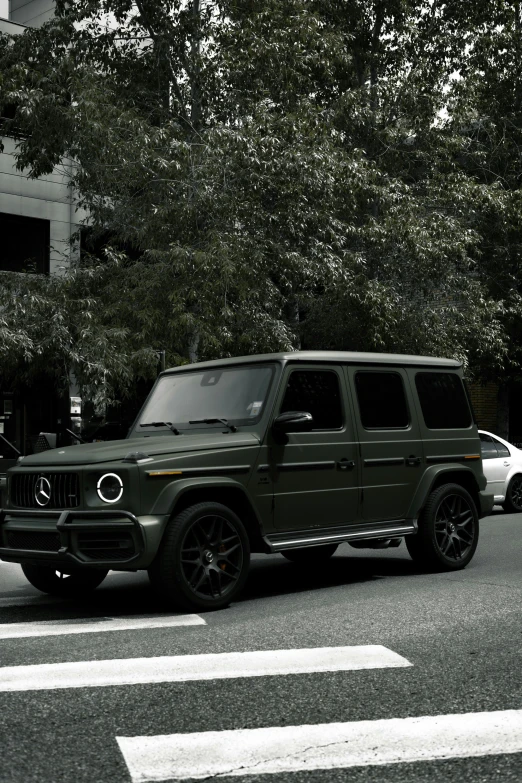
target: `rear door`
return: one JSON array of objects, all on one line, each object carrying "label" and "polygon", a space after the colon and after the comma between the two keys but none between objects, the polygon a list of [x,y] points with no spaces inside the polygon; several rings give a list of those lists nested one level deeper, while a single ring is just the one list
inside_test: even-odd
[{"label": "rear door", "polygon": [[347,396],[342,367],[321,365],[287,365],[273,416],[289,411],[304,411],[312,414],[315,426],[311,432],[288,434],[286,442],[279,441],[270,433],[270,471],[273,478],[275,521],[275,527],[284,530],[332,526],[352,523],[358,521],[358,449],[354,431],[351,405]]},{"label": "rear door", "polygon": [[354,366],[346,370],[353,395],[361,457],[362,512],[365,521],[385,521],[405,518],[422,473],[423,449],[418,423],[406,372],[401,368]]},{"label": "rear door", "polygon": [[482,473],[482,463],[480,457],[480,443],[477,430],[462,380],[458,372],[440,368],[410,369],[412,387],[416,389],[419,406],[419,420],[424,443],[426,464],[432,466],[453,463],[464,466],[474,472],[478,482]]}]

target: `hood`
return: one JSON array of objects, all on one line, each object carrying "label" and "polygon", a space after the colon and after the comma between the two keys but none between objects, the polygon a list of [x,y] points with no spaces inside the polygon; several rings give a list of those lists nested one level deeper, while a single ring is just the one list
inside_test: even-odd
[{"label": "hood", "polygon": [[43,466],[43,467],[85,465],[123,460],[128,453],[139,452],[152,456],[230,448],[251,447],[259,444],[259,437],[253,433],[211,433],[207,432],[200,434],[161,436],[143,437],[106,442],[83,444],[49,450],[25,457],[20,464],[20,468]]}]

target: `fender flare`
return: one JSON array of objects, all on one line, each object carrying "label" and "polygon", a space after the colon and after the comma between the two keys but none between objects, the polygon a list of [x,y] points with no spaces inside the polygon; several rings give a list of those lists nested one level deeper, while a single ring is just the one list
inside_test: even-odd
[{"label": "fender flare", "polygon": [[[470,476],[475,486],[477,498],[474,499],[477,503],[480,489],[475,473],[468,467],[457,462],[453,463],[446,463],[443,465],[435,465],[428,467],[425,471],[417,488],[408,513],[408,518],[418,519],[420,513],[437,480],[445,474],[453,474],[457,472]],[[478,509],[480,513],[480,505]]]},{"label": "fender flare", "polygon": [[[259,539],[263,539],[263,533],[262,522],[248,491],[241,482],[225,476],[225,477],[196,477],[172,481],[165,486],[155,501],[151,514],[158,515],[165,515],[168,520],[179,505],[184,506],[186,497],[189,493],[194,493],[194,503],[200,502],[209,498],[213,490],[217,490],[216,495],[222,495],[228,492],[233,492],[247,510],[249,519],[243,520],[250,528],[250,532]],[[226,498],[218,497],[216,501],[226,503]],[[201,496],[199,501],[197,497],[198,491]],[[234,510],[234,504],[230,504]]]}]

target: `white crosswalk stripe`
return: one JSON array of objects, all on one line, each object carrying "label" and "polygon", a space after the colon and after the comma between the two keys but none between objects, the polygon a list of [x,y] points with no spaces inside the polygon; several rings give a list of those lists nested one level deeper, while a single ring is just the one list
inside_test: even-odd
[{"label": "white crosswalk stripe", "polygon": [[486,713],[474,713],[313,725],[272,727],[259,729],[136,737],[116,737],[134,783],[165,780],[199,779],[221,775],[236,776],[268,774],[386,764],[515,753],[522,752],[522,709]]},{"label": "white crosswalk stripe", "polygon": [[410,662],[396,653],[380,645],[364,646],[279,650],[139,658],[133,658],[31,665],[0,668],[0,691],[21,691],[137,684],[268,676],[411,666]]},{"label": "white crosswalk stripe", "polygon": [[[152,736],[115,737],[134,783],[152,783],[165,780],[186,781],[221,776],[237,776],[291,773],[314,770],[347,769],[351,767],[522,753],[522,710],[503,711],[289,726],[272,726],[256,729],[238,729]],[[35,691],[229,679],[406,668],[414,665],[405,658],[380,644],[355,646],[236,652],[70,662],[0,667],[0,692]],[[200,615],[169,615],[112,617],[0,624],[0,640],[184,626],[207,626]],[[12,605],[51,603],[54,599],[25,596],[5,598]]]},{"label": "white crosswalk stripe", "polygon": [[6,639],[75,634],[108,632],[113,631],[134,630],[183,626],[206,625],[206,621],[198,615],[183,614],[177,615],[168,614],[163,616],[157,615],[135,616],[115,618],[100,618],[96,620],[57,620],[34,622],[0,624],[0,640]]}]

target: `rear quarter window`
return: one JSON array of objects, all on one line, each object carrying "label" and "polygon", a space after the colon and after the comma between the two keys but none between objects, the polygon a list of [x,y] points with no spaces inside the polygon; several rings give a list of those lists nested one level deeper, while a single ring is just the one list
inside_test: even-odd
[{"label": "rear quarter window", "polygon": [[481,443],[481,455],[483,460],[490,459],[494,459],[499,456],[497,450],[495,443],[492,438],[492,437],[484,433],[480,433],[479,435]]},{"label": "rear quarter window", "polygon": [[469,428],[472,422],[471,413],[461,378],[453,373],[420,372],[416,374],[415,379],[416,387],[425,424],[428,429],[464,429]]},{"label": "rear quarter window", "polygon": [[494,444],[495,444],[499,458],[510,457],[511,455],[509,449],[502,443],[495,438],[492,438]]}]

